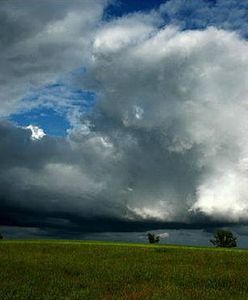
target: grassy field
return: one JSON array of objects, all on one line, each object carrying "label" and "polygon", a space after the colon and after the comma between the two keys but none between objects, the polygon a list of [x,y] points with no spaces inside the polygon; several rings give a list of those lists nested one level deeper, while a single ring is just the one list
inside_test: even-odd
[{"label": "grassy field", "polygon": [[22,300],[78,299],[82,300],[87,299],[177,299],[248,299],[248,250],[222,250],[216,249],[173,246],[157,246],[95,242],[43,241],[0,241],[0,300],[7,300],[17,299]]}]

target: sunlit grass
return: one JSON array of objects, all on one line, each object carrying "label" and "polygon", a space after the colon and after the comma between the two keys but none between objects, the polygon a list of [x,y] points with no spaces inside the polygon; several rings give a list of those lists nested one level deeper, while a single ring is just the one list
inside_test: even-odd
[{"label": "sunlit grass", "polygon": [[35,241],[0,241],[0,299],[26,299],[126,299],[248,299],[248,287],[247,283],[248,273],[248,252],[244,250],[226,250],[198,247],[184,247],[172,245],[165,246],[159,245],[155,246],[139,244],[117,243],[100,242],[60,241],[49,240],[45,241],[33,240]]}]

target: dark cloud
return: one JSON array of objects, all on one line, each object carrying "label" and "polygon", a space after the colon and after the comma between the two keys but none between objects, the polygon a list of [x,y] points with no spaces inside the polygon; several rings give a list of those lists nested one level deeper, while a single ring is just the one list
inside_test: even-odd
[{"label": "dark cloud", "polygon": [[[156,196],[162,184],[160,178],[168,177],[168,185],[181,178],[167,173],[168,168],[163,165],[162,170],[152,174],[148,177],[149,170],[142,168],[144,161],[138,164],[133,163],[138,159],[134,157],[134,161],[127,160],[133,153],[128,149],[122,149],[127,157],[119,159],[115,161],[118,166],[106,168],[109,162],[105,165],[98,157],[99,153],[94,148],[99,147],[97,137],[87,137],[88,141],[84,141],[81,148],[78,144],[74,145],[68,138],[54,138],[45,136],[40,140],[32,139],[31,130],[17,127],[9,123],[3,122],[0,127],[1,136],[0,142],[2,146],[0,151],[1,161],[0,183],[1,187],[0,198],[0,219],[1,225],[69,230],[77,232],[111,231],[124,232],[164,228],[200,228],[212,222],[204,216],[197,218],[191,215],[191,223],[173,222],[168,222],[149,215],[145,219],[128,208],[128,201],[134,201],[140,204],[138,200],[129,197],[128,183],[131,189],[142,189],[147,194]],[[152,168],[158,163],[163,164],[168,162],[151,160]],[[118,179],[114,176],[115,172],[120,175]],[[140,152],[144,158],[148,163],[148,158]],[[104,155],[104,159],[114,160]],[[148,153],[154,150],[147,148]],[[156,147],[160,147],[156,143],[152,142]],[[173,165],[178,160],[172,160]],[[83,174],[87,172],[88,178]],[[144,145],[138,145],[143,149]],[[120,144],[119,149],[124,147]]]}]

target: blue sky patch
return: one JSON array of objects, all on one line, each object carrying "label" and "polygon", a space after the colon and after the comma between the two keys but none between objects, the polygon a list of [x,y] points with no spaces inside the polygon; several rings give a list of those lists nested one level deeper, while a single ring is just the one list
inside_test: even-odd
[{"label": "blue sky patch", "polygon": [[16,123],[21,126],[27,126],[31,124],[42,128],[45,132],[47,134],[55,136],[62,136],[66,135],[66,131],[70,128],[70,125],[65,116],[60,114],[52,109],[46,108],[41,107],[41,108],[31,110],[27,112],[19,114],[12,115],[10,119]]},{"label": "blue sky patch", "polygon": [[124,15],[129,13],[150,11],[151,9],[155,9],[159,8],[160,5],[166,2],[166,0],[152,0],[146,1],[140,0],[136,1],[132,0],[127,0],[123,1],[119,0],[120,1],[115,2],[106,9],[104,17],[107,20],[111,19],[114,17],[120,17]]},{"label": "blue sky patch", "polygon": [[30,102],[30,108],[16,114],[12,114],[9,119],[21,126],[35,125],[42,128],[46,134],[58,136],[66,136],[67,130],[73,125],[70,124],[69,115],[76,111],[80,116],[90,112],[95,103],[95,93],[88,91],[84,91],[80,89],[71,87],[63,83],[53,83],[42,88],[31,91],[22,101],[27,108]]}]

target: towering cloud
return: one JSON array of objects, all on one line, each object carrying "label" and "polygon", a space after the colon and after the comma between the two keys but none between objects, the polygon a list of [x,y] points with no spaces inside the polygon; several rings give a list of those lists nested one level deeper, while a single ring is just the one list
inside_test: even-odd
[{"label": "towering cloud", "polygon": [[[112,34],[109,25],[98,33],[94,46],[90,77],[97,84],[93,87],[104,95],[93,113],[94,130],[107,135],[109,140],[114,142],[125,158],[126,167],[129,171],[127,176],[133,184],[128,207],[137,214],[145,218],[153,217],[168,220],[184,219],[188,212],[196,213],[201,212],[215,219],[222,219],[235,221],[247,219],[247,195],[246,191],[247,175],[247,151],[248,141],[245,133],[247,129],[247,73],[248,63],[247,48],[248,44],[233,33],[211,28],[201,31],[180,31],[173,27],[168,27],[156,31],[152,28],[146,31],[142,40],[134,39],[133,19],[113,23]],[[126,29],[126,34],[122,42],[117,32]],[[147,28],[143,21],[139,28]],[[130,22],[130,31],[127,29]]]}]

